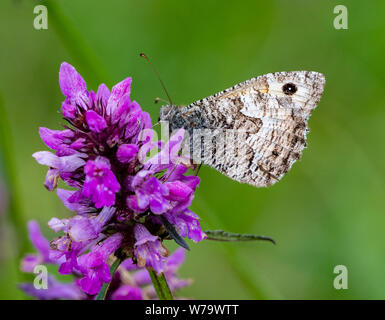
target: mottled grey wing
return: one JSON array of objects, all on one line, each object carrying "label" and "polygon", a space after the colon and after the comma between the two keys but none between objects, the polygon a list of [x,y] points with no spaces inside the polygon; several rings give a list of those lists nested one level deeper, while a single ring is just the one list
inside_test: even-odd
[{"label": "mottled grey wing", "polygon": [[306,135],[308,131],[308,120],[312,111],[317,105],[321,97],[325,82],[324,76],[320,73],[304,71],[282,72],[264,75],[244,82],[224,91],[193,103],[187,107],[166,106],[161,109],[160,119],[169,121],[171,130],[184,127],[190,135],[186,140],[195,163],[203,163],[210,166],[236,181],[260,187],[269,186],[282,178],[300,156],[306,144]]}]

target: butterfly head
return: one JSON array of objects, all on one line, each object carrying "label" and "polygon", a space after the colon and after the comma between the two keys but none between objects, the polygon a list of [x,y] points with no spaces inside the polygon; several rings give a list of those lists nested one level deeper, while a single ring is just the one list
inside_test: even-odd
[{"label": "butterfly head", "polygon": [[175,114],[177,110],[175,106],[171,105],[164,105],[166,106],[162,106],[160,111],[159,118],[158,120],[161,121],[171,121],[171,120]]}]

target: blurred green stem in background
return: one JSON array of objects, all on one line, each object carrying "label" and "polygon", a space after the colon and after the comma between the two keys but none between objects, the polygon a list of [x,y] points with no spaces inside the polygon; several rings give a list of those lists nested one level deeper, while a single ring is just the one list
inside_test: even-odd
[{"label": "blurred green stem in background", "polygon": [[100,61],[90,48],[87,45],[85,40],[78,31],[71,23],[63,13],[56,1],[46,1],[41,2],[47,7],[49,14],[50,24],[52,24],[59,38],[72,56],[76,63],[80,68],[84,68],[84,72],[87,76],[87,80],[91,85],[95,87],[101,83],[107,84],[108,86],[112,84],[111,79],[105,70],[101,65]]},{"label": "blurred green stem in background", "polygon": [[147,268],[147,270],[150,276],[155,290],[160,301],[161,300],[173,300],[173,296],[172,295],[171,290],[170,290],[166,279],[164,273],[162,273],[159,275],[151,268]]},{"label": "blurred green stem in background", "polygon": [[9,207],[8,209],[9,217],[7,217],[13,226],[16,236],[15,237],[17,249],[17,257],[20,259],[24,254],[29,246],[29,241],[26,229],[26,222],[24,218],[19,204],[20,202],[17,183],[17,176],[15,163],[13,158],[15,154],[13,148],[12,142],[11,129],[8,120],[8,118],[4,103],[0,92],[0,161],[3,165],[5,180],[9,195]]}]

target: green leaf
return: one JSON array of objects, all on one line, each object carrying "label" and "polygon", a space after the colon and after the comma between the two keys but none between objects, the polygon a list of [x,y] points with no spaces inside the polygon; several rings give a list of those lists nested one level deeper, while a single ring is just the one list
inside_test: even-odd
[{"label": "green leaf", "polygon": [[203,232],[205,232],[207,236],[207,240],[224,241],[229,241],[233,242],[240,241],[255,241],[259,240],[268,241],[272,242],[273,244],[277,244],[276,243],[272,238],[260,235],[244,234],[235,233],[231,233],[221,230],[210,230],[206,231]]}]

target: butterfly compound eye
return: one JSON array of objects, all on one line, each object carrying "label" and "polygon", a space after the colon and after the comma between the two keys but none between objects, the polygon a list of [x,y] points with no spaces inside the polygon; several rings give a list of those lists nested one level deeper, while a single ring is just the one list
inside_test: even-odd
[{"label": "butterfly compound eye", "polygon": [[283,85],[282,90],[284,93],[284,94],[288,95],[292,95],[296,92],[297,92],[298,89],[296,85],[292,83],[287,83]]}]

